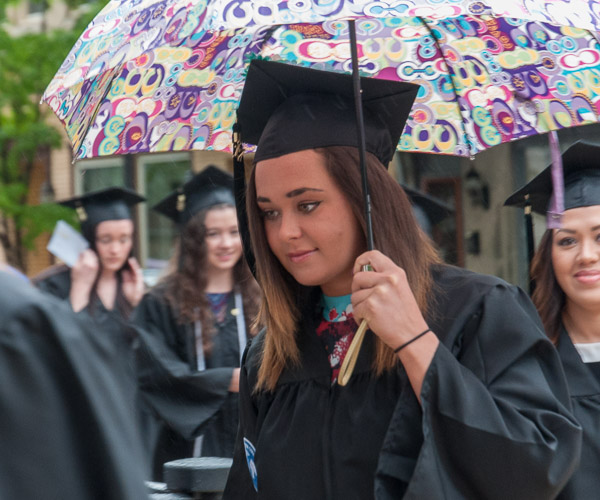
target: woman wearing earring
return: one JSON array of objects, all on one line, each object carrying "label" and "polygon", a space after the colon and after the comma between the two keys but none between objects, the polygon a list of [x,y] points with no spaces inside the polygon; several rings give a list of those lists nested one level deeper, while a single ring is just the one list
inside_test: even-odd
[{"label": "woman wearing earring", "polygon": [[[533,305],[522,291],[498,279],[444,265],[418,227],[405,192],[386,172],[415,93],[402,84],[380,80],[362,81],[368,169],[376,250],[367,251],[351,80],[348,76],[263,61],[251,62],[238,113],[242,141],[258,145],[247,190],[247,215],[258,280],[264,295],[260,317],[267,326],[246,351],[240,377],[240,430],[224,499],[464,498],[510,499],[553,498],[565,484],[578,459],[581,430],[570,413],[568,395],[557,354],[544,335]],[[338,384],[338,374],[358,325],[364,319],[369,327],[352,376],[346,386]]]},{"label": "woman wearing earring", "polygon": [[[574,413],[583,429],[582,455],[580,465],[562,493],[565,498],[581,499],[596,497],[600,483],[600,170],[599,166],[600,146],[578,141],[562,154],[564,186],[564,208],[559,229],[547,229],[533,258],[530,275],[535,285],[532,299],[537,308],[547,333],[558,349],[569,386]],[[529,199],[533,212],[546,215],[553,193],[550,166],[506,200],[506,205],[523,206]]]},{"label": "woman wearing earring", "polygon": [[[164,379],[165,386],[155,387],[159,374],[144,387],[156,395],[162,390],[166,393],[162,402],[154,405],[162,424],[153,462],[154,478],[161,478],[163,463],[174,459],[201,456],[232,457],[238,422],[238,385],[240,358],[248,339],[252,337],[252,319],[256,316],[259,290],[243,258],[233,195],[233,180],[230,174],[210,165],[179,189],[157,204],[154,209],[176,222],[181,232],[168,274],[144,297],[136,311],[134,322],[164,346],[157,357],[179,363],[179,375],[173,369],[171,379]],[[186,385],[190,380],[196,391],[178,390],[178,384]],[[192,439],[197,429],[201,429],[201,438]]]}]

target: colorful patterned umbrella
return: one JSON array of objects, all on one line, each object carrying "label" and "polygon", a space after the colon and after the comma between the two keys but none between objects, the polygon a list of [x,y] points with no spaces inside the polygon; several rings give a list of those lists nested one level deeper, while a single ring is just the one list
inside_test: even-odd
[{"label": "colorful patterned umbrella", "polygon": [[[399,144],[399,150],[470,156],[498,144],[557,129],[597,122],[600,108],[600,47],[595,33],[575,26],[597,28],[596,2],[546,0],[548,12],[539,8],[540,2],[511,0],[481,2],[420,0],[389,2],[331,0],[327,2],[223,1],[189,0],[161,1],[113,0],[94,20],[75,45],[43,97],[64,123],[77,159],[116,154],[201,149],[230,151],[232,127],[248,61],[257,56],[334,71],[350,71],[347,17],[356,19],[360,72],[373,77],[409,81],[423,85]],[[578,6],[577,15],[570,16],[564,6]],[[244,26],[236,29],[220,30],[229,26]]]}]

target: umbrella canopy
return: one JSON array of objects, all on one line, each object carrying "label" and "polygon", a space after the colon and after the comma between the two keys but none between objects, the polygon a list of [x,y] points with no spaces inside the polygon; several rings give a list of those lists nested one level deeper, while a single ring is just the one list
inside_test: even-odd
[{"label": "umbrella canopy", "polygon": [[[395,7],[379,2],[330,2],[326,8],[310,2],[208,2],[204,0],[154,1],[112,1],[87,28],[48,87],[44,99],[64,123],[77,159],[116,154],[204,149],[231,151],[231,132],[248,62],[255,58],[268,58],[315,68],[350,72],[347,17],[356,18],[357,44],[361,74],[378,78],[418,83],[422,87],[399,143],[399,150],[471,156],[494,145],[562,128],[597,122],[600,96],[600,52],[595,33],[575,26],[596,27],[597,16],[589,6],[565,20],[565,9],[534,9],[531,2],[511,1],[480,3],[414,0]],[[236,29],[217,31],[223,27],[244,25]],[[553,6],[568,3],[553,0]]]}]

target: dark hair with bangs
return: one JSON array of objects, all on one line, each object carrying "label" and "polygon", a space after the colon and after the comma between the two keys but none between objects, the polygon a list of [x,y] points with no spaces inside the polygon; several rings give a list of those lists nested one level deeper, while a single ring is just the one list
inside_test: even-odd
[{"label": "dark hair with bangs", "polygon": [[[284,268],[269,248],[262,219],[257,204],[254,168],[251,174],[247,190],[247,209],[251,239],[256,258],[257,278],[263,290],[264,299],[259,310],[258,320],[267,327],[258,377],[257,390],[273,390],[284,368],[299,363],[299,352],[296,337],[302,311],[301,298],[308,296],[311,288],[299,284]],[[430,269],[432,265],[441,261],[429,238],[423,233],[415,219],[410,202],[402,187],[391,177],[385,168],[374,155],[367,153],[367,165],[372,204],[372,213],[375,248],[390,258],[406,272],[407,278],[424,317],[430,309],[429,299],[433,285]],[[315,149],[325,160],[328,173],[350,203],[355,217],[366,236],[366,230],[361,175],[358,166],[358,149],[338,146]],[[373,367],[377,376],[397,365],[398,361],[392,350],[377,338]]]}]

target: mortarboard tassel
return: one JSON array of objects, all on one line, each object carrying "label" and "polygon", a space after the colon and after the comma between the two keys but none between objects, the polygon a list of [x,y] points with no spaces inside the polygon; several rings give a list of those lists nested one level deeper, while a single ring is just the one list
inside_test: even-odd
[{"label": "mortarboard tassel", "polygon": [[556,131],[549,132],[549,143],[552,161],[551,172],[553,191],[549,208],[547,212],[547,219],[546,224],[548,229],[557,229],[561,227],[561,220],[564,209],[564,183],[562,159],[558,142],[558,137]]},{"label": "mortarboard tassel", "polygon": [[256,278],[255,257],[252,250],[248,224],[247,214],[245,209],[246,195],[246,187],[245,170],[243,152],[243,146],[241,137],[239,124],[236,122],[233,127],[233,153],[234,175],[234,192],[240,237],[241,237],[244,256],[252,273]]}]

